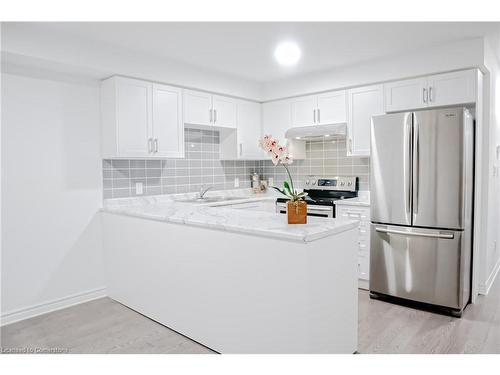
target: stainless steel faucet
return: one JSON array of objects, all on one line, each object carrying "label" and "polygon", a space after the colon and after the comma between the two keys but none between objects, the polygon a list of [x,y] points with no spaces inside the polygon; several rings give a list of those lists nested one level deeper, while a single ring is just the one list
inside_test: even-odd
[{"label": "stainless steel faucet", "polygon": [[213,187],[214,186],[209,186],[205,188],[205,187],[203,184],[200,189],[199,195],[199,199],[204,199],[204,197],[208,190],[212,189]]}]

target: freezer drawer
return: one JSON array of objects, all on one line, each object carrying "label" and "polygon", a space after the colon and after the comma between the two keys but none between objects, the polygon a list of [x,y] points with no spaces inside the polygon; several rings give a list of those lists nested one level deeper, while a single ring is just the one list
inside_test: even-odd
[{"label": "freezer drawer", "polygon": [[470,253],[465,245],[463,231],[434,230],[408,227],[372,224],[371,231],[370,278],[370,291],[396,297],[457,309],[463,309],[468,302],[470,290]]}]

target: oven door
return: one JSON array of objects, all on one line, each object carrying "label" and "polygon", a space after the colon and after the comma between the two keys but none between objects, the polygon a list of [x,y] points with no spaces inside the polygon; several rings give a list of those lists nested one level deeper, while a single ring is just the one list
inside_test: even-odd
[{"label": "oven door", "polygon": [[[334,206],[325,206],[309,204],[307,206],[307,216],[325,217],[334,218]],[[276,213],[286,214],[287,210],[287,204],[282,202],[276,202]]]}]

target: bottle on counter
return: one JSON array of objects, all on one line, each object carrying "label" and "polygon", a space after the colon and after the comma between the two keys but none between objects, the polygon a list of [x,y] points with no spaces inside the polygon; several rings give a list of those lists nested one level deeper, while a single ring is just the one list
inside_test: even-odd
[{"label": "bottle on counter", "polygon": [[261,192],[261,182],[260,175],[256,172],[254,172],[251,176],[251,186],[254,193],[258,193]]}]

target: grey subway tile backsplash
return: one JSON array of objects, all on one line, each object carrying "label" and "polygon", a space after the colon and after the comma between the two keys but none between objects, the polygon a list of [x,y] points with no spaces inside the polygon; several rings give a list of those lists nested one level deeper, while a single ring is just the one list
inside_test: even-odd
[{"label": "grey subway tile backsplash", "polygon": [[[185,132],[185,159],[147,160],[103,160],[103,195],[105,199],[112,198],[135,196],[136,183],[143,183],[143,195],[169,194],[199,191],[202,185],[211,185],[216,190],[233,189],[235,177],[239,178],[239,188],[246,188],[251,186],[250,175],[256,171],[266,178],[272,177],[275,185],[281,185],[288,177],[283,167],[275,167],[270,160],[255,161],[229,160],[219,160],[219,144],[220,140],[218,131],[191,129],[187,128]],[[345,141],[340,140],[334,141],[321,141],[307,142],[306,146],[307,158],[303,160],[296,160],[289,167],[297,187],[302,187],[307,176],[314,175],[320,177],[327,177],[340,175],[359,176],[360,190],[369,190],[369,173],[370,163],[368,157],[351,157],[346,154]]]},{"label": "grey subway tile backsplash", "polygon": [[[321,141],[313,141],[307,142],[306,149],[306,159],[294,161],[290,168],[296,186],[303,187],[303,183],[307,176],[313,175],[319,177],[334,177],[339,175],[348,176],[355,176],[359,177],[359,190],[369,190],[370,161],[369,157],[363,157],[347,156],[345,141],[341,140],[323,140]],[[265,178],[273,177],[274,181],[274,185],[280,185],[288,178],[282,167],[274,167],[271,161],[267,160],[261,162],[263,174]]]}]

